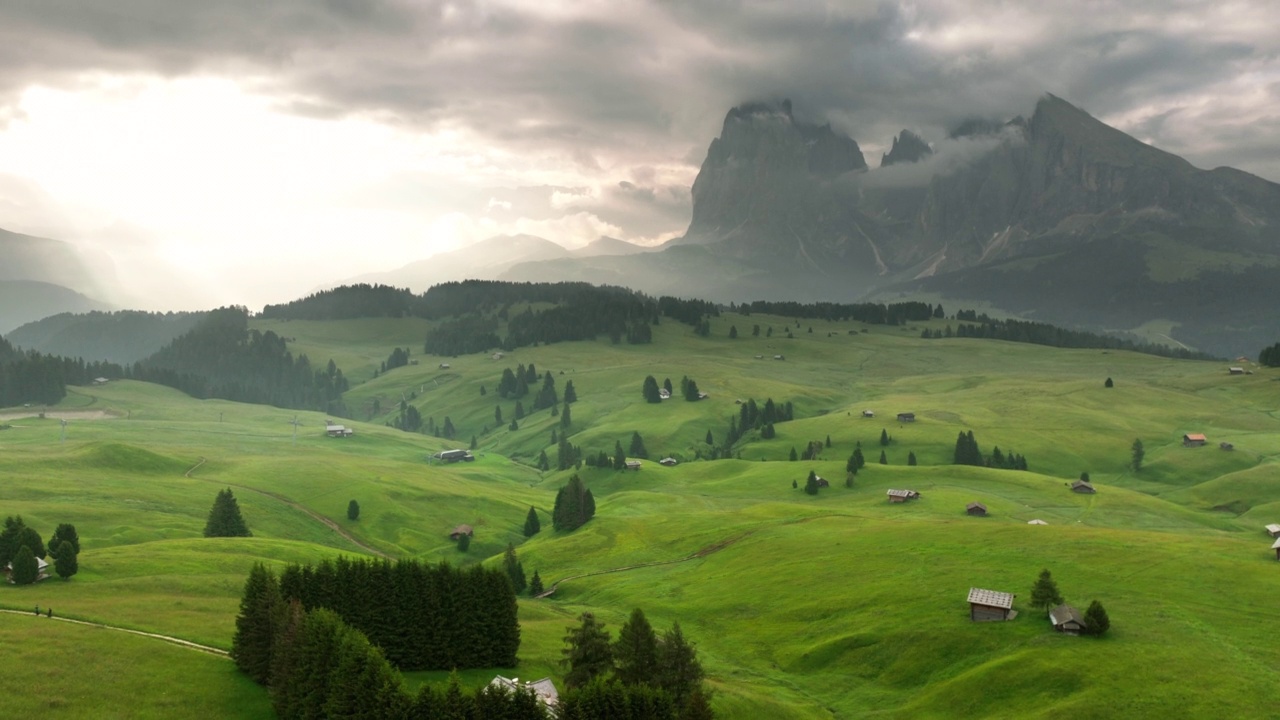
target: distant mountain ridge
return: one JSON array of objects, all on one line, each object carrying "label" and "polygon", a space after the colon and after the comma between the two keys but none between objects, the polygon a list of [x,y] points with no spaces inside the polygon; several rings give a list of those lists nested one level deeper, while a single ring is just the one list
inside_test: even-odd
[{"label": "distant mountain ridge", "polygon": [[102,301],[103,289],[99,277],[75,247],[65,242],[18,233],[0,229],[0,334],[4,334],[24,324],[61,312],[84,312],[110,309],[111,305]]}]

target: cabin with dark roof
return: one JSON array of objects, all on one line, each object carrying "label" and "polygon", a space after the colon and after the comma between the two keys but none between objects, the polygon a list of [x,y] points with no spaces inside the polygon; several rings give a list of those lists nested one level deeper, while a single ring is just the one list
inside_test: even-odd
[{"label": "cabin with dark roof", "polygon": [[1073,492],[1087,494],[1092,494],[1096,493],[1094,486],[1089,481],[1077,480],[1071,484],[1071,489]]},{"label": "cabin with dark roof", "polygon": [[914,413],[910,412],[905,413],[898,413],[897,418],[898,422],[903,423],[908,423],[915,422],[916,418]]},{"label": "cabin with dark roof", "polygon": [[902,503],[911,500],[921,498],[920,494],[916,491],[904,489],[890,489],[886,491],[890,503]]},{"label": "cabin with dark roof", "polygon": [[1234,375],[1242,375],[1245,371],[1243,367],[1233,366],[1229,368],[1229,374]]},{"label": "cabin with dark roof", "polygon": [[988,512],[988,509],[986,505],[980,502],[972,502],[967,504],[966,509],[967,514],[971,516],[987,516]]},{"label": "cabin with dark roof", "polygon": [[672,457],[667,457],[658,461],[660,465],[666,466],[668,467],[677,465],[678,461]]},{"label": "cabin with dark roof", "polygon": [[1219,444],[1220,449],[1226,451],[1233,451],[1234,447],[1232,443],[1224,441]]},{"label": "cabin with dark roof", "polygon": [[1012,620],[1018,613],[1012,609],[1014,594],[971,587],[968,597],[971,621],[978,622]]},{"label": "cabin with dark roof", "polygon": [[1199,433],[1189,433],[1184,435],[1182,440],[1184,447],[1196,447],[1203,446],[1207,441],[1206,435]]},{"label": "cabin with dark roof", "polygon": [[820,476],[815,476],[816,485],[820,488],[824,488],[829,487],[829,481],[825,479]]},{"label": "cabin with dark roof", "polygon": [[875,418],[875,413],[871,410],[865,410],[860,414],[865,418]]},{"label": "cabin with dark roof", "polygon": [[630,470],[637,471],[641,469],[642,463],[638,460],[632,459],[625,461],[625,469]]},{"label": "cabin with dark roof", "polygon": [[1070,635],[1078,635],[1084,632],[1086,628],[1086,623],[1081,613],[1072,606],[1063,604],[1051,609],[1049,616],[1055,630]]}]

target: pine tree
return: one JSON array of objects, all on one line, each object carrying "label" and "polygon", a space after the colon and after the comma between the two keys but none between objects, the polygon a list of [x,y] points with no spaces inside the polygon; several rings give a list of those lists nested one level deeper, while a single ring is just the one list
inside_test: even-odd
[{"label": "pine tree", "polygon": [[657,685],[671,694],[678,707],[682,706],[701,684],[704,676],[704,672],[697,657],[696,648],[685,640],[678,623],[675,622],[670,630],[663,634],[659,644],[658,655],[658,672],[656,677]]},{"label": "pine tree", "polygon": [[560,664],[568,669],[565,676],[565,685],[571,689],[584,686],[596,677],[603,677],[613,671],[613,658],[609,632],[599,623],[591,612],[584,612],[580,617],[580,625],[568,627],[564,640],[566,647],[561,651],[564,657]]},{"label": "pine tree", "polygon": [[219,492],[210,511],[204,531],[204,537],[248,537],[252,536],[242,516],[236,500],[230,488]]},{"label": "pine tree", "polygon": [[735,325],[731,325],[728,336],[731,339],[737,339],[738,335],[738,332]]},{"label": "pine tree", "polygon": [[626,456],[622,448],[620,441],[615,441],[615,447],[613,461],[613,470],[623,470],[626,466]]},{"label": "pine tree", "polygon": [[10,562],[12,582],[17,585],[26,585],[34,583],[38,579],[39,569],[36,557],[28,546],[22,544],[14,554]]},{"label": "pine tree", "polygon": [[856,466],[855,471],[864,467],[865,467],[865,459],[860,447],[856,447],[853,456],[854,457]]},{"label": "pine tree", "polygon": [[503,557],[504,569],[516,593],[518,594],[524,591],[528,585],[522,565],[518,560],[513,543],[509,543]]},{"label": "pine tree", "polygon": [[449,416],[445,416],[444,423],[441,433],[444,438],[449,439],[453,439],[456,434],[456,430]]},{"label": "pine tree", "polygon": [[544,448],[544,450],[540,451],[539,457],[537,461],[537,468],[541,471],[549,471],[550,467],[549,459]]},{"label": "pine tree", "polygon": [[1110,622],[1106,611],[1102,604],[1097,600],[1093,600],[1085,612],[1084,619],[1086,627],[1086,634],[1097,636],[1103,635],[1110,629]]},{"label": "pine tree", "polygon": [[881,453],[880,452],[879,464],[884,465],[888,464],[886,453],[883,449]]},{"label": "pine tree", "polygon": [[267,684],[270,679],[273,645],[278,629],[284,618],[284,603],[277,578],[260,562],[256,562],[252,568],[246,581],[242,597],[230,654],[239,669],[260,684]]},{"label": "pine tree", "polygon": [[644,685],[653,683],[658,671],[658,637],[641,609],[636,608],[620,629],[618,638],[613,647],[613,654],[616,668],[615,672],[617,679],[626,685]]},{"label": "pine tree", "polygon": [[525,414],[522,402],[518,400],[515,407],[514,415],[514,419],[517,420],[523,419]]},{"label": "pine tree", "polygon": [[470,441],[469,445],[469,449],[474,450],[477,448],[477,440],[475,435],[472,435]]},{"label": "pine tree", "polygon": [[24,545],[31,549],[35,558],[42,559],[49,557],[45,545],[38,532],[33,528],[26,526],[19,531],[14,545],[15,549]]},{"label": "pine tree", "polygon": [[811,470],[809,473],[804,490],[808,494],[813,495],[817,495],[819,491],[819,487],[817,481],[817,477],[815,472]]},{"label": "pine tree", "polygon": [[529,595],[536,597],[544,592],[543,582],[538,571],[536,569],[530,581],[529,590]]},{"label": "pine tree", "polygon": [[50,550],[54,550],[60,546],[61,542],[66,541],[72,544],[74,552],[77,554],[81,551],[80,543],[76,529],[73,524],[63,523],[58,525],[54,533],[49,540],[47,546]]},{"label": "pine tree", "polygon": [[531,537],[539,532],[541,527],[539,517],[535,508],[531,506],[525,520],[523,531],[525,537]]},{"label": "pine tree", "polygon": [[705,437],[705,444],[714,446],[713,434],[709,428]]},{"label": "pine tree", "polygon": [[798,455],[794,446],[790,450],[789,457],[789,461],[798,461]]},{"label": "pine tree", "polygon": [[913,451],[909,451],[907,462],[908,466],[917,466],[917,459]]},{"label": "pine tree", "polygon": [[651,375],[644,377],[642,391],[642,395],[647,402],[653,404],[659,404],[662,400],[656,379]]},{"label": "pine tree", "polygon": [[633,435],[631,441],[628,456],[638,458],[647,459],[649,455],[645,446],[643,440],[638,431],[633,431]]},{"label": "pine tree", "polygon": [[686,401],[698,401],[700,392],[695,380],[687,378],[682,382],[683,394]]},{"label": "pine tree", "polygon": [[360,507],[358,502],[354,499],[349,501],[347,512],[347,516],[349,520],[354,521],[358,520],[360,512]]},{"label": "pine tree", "polygon": [[888,446],[890,443],[890,439],[887,433],[887,429],[883,429],[879,441],[881,446]]},{"label": "pine tree", "polygon": [[1031,593],[1031,607],[1039,608],[1047,612],[1058,605],[1064,602],[1063,598],[1049,570],[1043,569],[1033,586]]},{"label": "pine tree", "polygon": [[1086,471],[1081,473],[1079,479],[1084,482],[1090,482],[1089,473]]},{"label": "pine tree", "polygon": [[519,428],[519,426],[516,419],[513,418],[508,426],[508,431],[517,431]]},{"label": "pine tree", "polygon": [[562,430],[568,429],[572,421],[569,401],[565,400],[560,417],[560,426]]},{"label": "pine tree", "polygon": [[1131,463],[1132,467],[1135,472],[1140,471],[1145,455],[1145,451],[1142,443],[1140,439],[1135,439],[1131,447]]},{"label": "pine tree", "polygon": [[1112,378],[1108,376],[1104,383],[1104,388],[1113,388],[1114,384]]},{"label": "pine tree", "polygon": [[826,437],[825,442],[825,447],[828,448],[833,447],[829,433]]},{"label": "pine tree", "polygon": [[20,546],[17,541],[25,526],[22,516],[10,516],[6,518],[4,530],[0,532],[0,567],[7,565],[11,560]]},{"label": "pine tree", "polygon": [[578,401],[572,380],[566,381],[566,383],[563,395],[563,401],[567,407],[568,404]]},{"label": "pine tree", "polygon": [[495,420],[495,427],[500,426],[504,423],[501,409],[501,405],[495,405],[495,410],[494,414]]},{"label": "pine tree", "polygon": [[70,541],[64,540],[58,545],[54,555],[55,559],[55,570],[59,576],[65,580],[78,573],[78,563],[77,554]]},{"label": "pine tree", "polygon": [[471,536],[465,533],[459,535],[457,542],[457,550],[460,552],[467,552],[471,541]]}]

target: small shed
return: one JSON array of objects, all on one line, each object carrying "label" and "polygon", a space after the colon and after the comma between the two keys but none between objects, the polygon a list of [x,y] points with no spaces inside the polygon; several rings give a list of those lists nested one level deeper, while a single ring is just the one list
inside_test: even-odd
[{"label": "small shed", "polygon": [[1242,375],[1245,371],[1243,367],[1233,366],[1229,368],[1229,374],[1234,375]]},{"label": "small shed", "polygon": [[1033,519],[1027,522],[1027,524],[1032,525],[1047,525],[1048,523],[1042,520],[1037,518],[1038,519]]},{"label": "small shed", "polygon": [[670,399],[671,395],[670,391],[664,388],[659,388],[659,396],[661,400],[665,400]]},{"label": "small shed", "polygon": [[488,685],[501,687],[513,693],[521,691],[532,691],[539,703],[551,711],[555,711],[558,705],[558,692],[553,682],[549,677],[534,681],[521,681],[517,678],[508,678],[498,675]]},{"label": "small shed", "polygon": [[1011,608],[1015,594],[971,587],[968,597],[971,620],[976,622],[993,621],[1003,621],[1013,619],[1018,614]]},{"label": "small shed", "polygon": [[1277,560],[1280,560],[1280,539],[1277,539],[1271,547],[1276,551]]},{"label": "small shed", "polygon": [[443,362],[438,365],[439,369],[449,369],[451,364],[447,363],[443,363]]},{"label": "small shed", "polygon": [[1229,442],[1224,441],[1219,444],[1220,449],[1226,451],[1230,451],[1234,450],[1233,444]]},{"label": "small shed", "polygon": [[697,400],[701,400],[709,398],[711,396],[706,392],[700,391],[697,395]]},{"label": "small shed", "polygon": [[660,460],[659,459],[659,464],[668,467],[677,465],[678,461],[672,457],[666,457]]},{"label": "small shed", "polygon": [[1092,494],[1096,493],[1094,486],[1089,481],[1077,480],[1071,484],[1071,490],[1077,493]]},{"label": "small shed", "polygon": [[473,536],[473,529],[470,525],[464,524],[459,524],[450,533],[450,539],[455,541],[464,535],[469,536]]},{"label": "small shed", "polygon": [[462,449],[453,449],[439,452],[434,457],[441,460],[452,463],[462,461],[474,461],[474,457],[470,450]]},{"label": "small shed", "polygon": [[499,360],[503,359],[504,355],[502,352],[496,352],[491,355],[492,360]]},{"label": "small shed", "polygon": [[862,413],[862,417],[867,418],[875,418],[875,413],[871,410],[863,410]]},{"label": "small shed", "polygon": [[820,488],[824,488],[829,487],[829,481],[824,478],[820,476],[815,476],[816,485]]},{"label": "small shed", "polygon": [[631,459],[625,461],[625,469],[630,470],[637,471],[641,469],[642,464],[640,460]]},{"label": "small shed", "polygon": [[910,412],[905,413],[898,413],[897,418],[898,422],[903,423],[908,423],[915,422],[916,418],[914,413]]},{"label": "small shed", "polygon": [[980,502],[971,502],[967,504],[966,509],[967,514],[971,516],[986,516],[988,513],[988,509],[986,505]]},{"label": "small shed", "polygon": [[900,503],[919,498],[920,494],[916,491],[905,489],[890,489],[886,491],[890,503]]},{"label": "small shed", "polygon": [[1201,433],[1190,433],[1184,434],[1182,440],[1184,447],[1197,447],[1202,446],[1208,441],[1205,435]]},{"label": "small shed", "polygon": [[773,356],[773,359],[778,360],[785,360],[785,356],[781,354],[777,354]]},{"label": "small shed", "polygon": [[1265,529],[1268,535],[1274,538],[1280,538],[1280,524],[1273,524],[1265,525]]},{"label": "small shed", "polygon": [[[35,558],[37,565],[37,572],[36,581],[44,580],[50,577],[49,571],[51,568],[50,564],[45,560],[38,557]],[[3,567],[5,578],[11,584],[14,582],[12,578],[12,563],[10,562]]]},{"label": "small shed", "polygon": [[339,437],[343,438],[352,436],[354,432],[353,428],[348,428],[340,424],[336,424],[331,422],[327,422],[326,427],[326,435],[329,437]]},{"label": "small shed", "polygon": [[1086,626],[1084,619],[1080,612],[1072,606],[1063,604],[1052,609],[1048,615],[1056,631],[1071,635],[1079,635],[1085,630]]}]

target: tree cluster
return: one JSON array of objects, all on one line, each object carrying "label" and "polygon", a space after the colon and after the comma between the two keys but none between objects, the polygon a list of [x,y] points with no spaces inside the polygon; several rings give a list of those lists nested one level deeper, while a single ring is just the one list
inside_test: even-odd
[{"label": "tree cluster", "polygon": [[954,452],[954,464],[967,465],[1000,469],[1027,470],[1027,465],[1025,457],[1012,452],[1008,453],[1002,452],[998,446],[994,447],[990,456],[984,456],[971,430],[967,432],[961,431],[958,435]]},{"label": "tree cluster", "polygon": [[64,579],[68,579],[78,572],[78,554],[80,550],[80,542],[74,524],[60,523],[46,545],[37,531],[26,525],[21,515],[7,517],[0,535],[0,569],[12,563],[12,577],[14,584],[23,585],[34,583],[39,579],[39,566],[37,561],[53,556],[55,572]]},{"label": "tree cluster", "polygon": [[340,558],[335,561],[324,560],[315,566],[289,565],[279,577],[284,600],[298,600],[306,611],[322,607],[333,611],[345,622],[365,633],[385,654],[388,660],[405,670],[487,667],[513,667],[520,640],[515,591],[505,570],[476,566],[460,569],[444,562],[432,566],[412,560],[392,561]]},{"label": "tree cluster", "polygon": [[117,379],[125,376],[125,369],[113,363],[101,362],[86,363],[83,359],[72,359],[16,349],[5,338],[0,338],[0,406],[20,405],[26,403],[55,404],[66,397],[66,385],[87,385],[98,377]]},{"label": "tree cluster", "polygon": [[270,331],[262,332],[248,329],[248,311],[241,307],[227,307],[208,312],[196,326],[129,369],[125,377],[170,386],[199,399],[216,398],[288,408],[320,410],[339,417],[348,416],[341,397],[350,384],[331,359],[325,368],[313,369],[306,355],[294,356],[287,348],[285,339]]},{"label": "tree cluster", "polygon": [[660,636],[637,607],[620,630],[617,641],[613,641],[607,629],[590,613],[582,613],[578,625],[567,628],[562,664],[567,668],[565,679],[567,690],[560,698],[559,716],[560,720],[593,720],[599,717],[668,720],[700,720],[714,717],[708,704],[708,693],[703,684],[704,674],[694,646],[685,639],[678,622]]},{"label": "tree cluster", "polygon": [[1045,323],[1011,319],[998,320],[971,310],[961,310],[956,313],[957,320],[969,320],[975,324],[959,323],[953,333],[949,325],[945,330],[924,330],[921,336],[925,338],[965,338],[990,339],[1042,345],[1061,348],[1092,348],[1124,350],[1166,357],[1186,359],[1214,359],[1211,355],[1178,347],[1142,342],[1079,330],[1070,330]]},{"label": "tree cluster", "polygon": [[382,362],[380,371],[382,372],[409,365],[410,353],[408,348],[400,348],[396,347],[390,354],[386,360]]},{"label": "tree cluster", "polygon": [[832,321],[855,321],[867,324],[898,325],[913,321],[924,321],[934,316],[934,308],[926,303],[912,301],[892,304],[866,303],[845,304],[828,302],[804,303],[789,301],[756,301],[739,307],[745,313],[762,313],[794,318],[808,318]]},{"label": "tree cluster", "polygon": [[719,309],[716,304],[708,301],[693,299],[685,299],[668,296],[661,296],[657,302],[657,309],[662,316],[669,317],[684,324],[696,327],[703,322],[705,317],[719,317]]},{"label": "tree cluster", "polygon": [[244,520],[237,502],[230,488],[226,488],[217,494],[213,505],[209,513],[203,533],[204,537],[251,537],[252,535]]},{"label": "tree cluster", "polygon": [[[1048,569],[1043,569],[1032,587],[1031,600],[1031,606],[1047,613],[1065,601]],[[1083,616],[1084,626],[1083,634],[1097,636],[1105,634],[1110,629],[1110,622],[1106,610],[1098,600],[1092,600]]]},{"label": "tree cluster", "polygon": [[1268,367],[1280,367],[1280,341],[1275,344],[1265,348],[1260,352],[1258,361],[1260,365]]},{"label": "tree cluster", "polygon": [[444,691],[425,686],[415,695],[407,692],[399,675],[385,656],[383,649],[333,611],[326,608],[306,609],[300,601],[288,597],[284,582],[258,562],[250,572],[240,606],[231,654],[239,669],[268,688],[276,715],[287,720],[325,717],[364,718],[371,720],[409,720],[419,718],[509,718],[513,720],[545,720],[549,717],[532,692],[524,690],[513,693],[502,687],[487,687],[469,694],[462,691],[455,674]]},{"label": "tree cluster", "polygon": [[791,401],[778,405],[769,397],[761,407],[752,397],[742,404],[736,416],[731,416],[728,428],[724,440],[724,455],[728,457],[728,450],[750,431],[759,429],[762,439],[771,439],[777,435],[773,423],[794,420],[794,410]]},{"label": "tree cluster", "polygon": [[595,502],[591,492],[578,475],[574,474],[566,485],[560,488],[557,493],[552,515],[553,528],[560,532],[573,531],[588,521],[595,515]]}]

